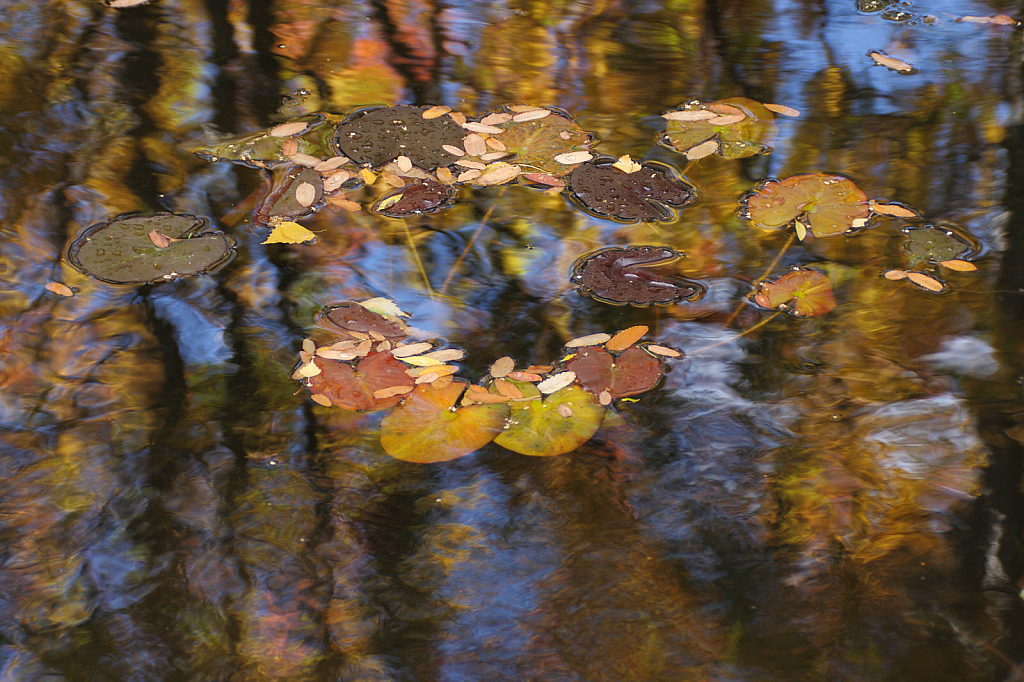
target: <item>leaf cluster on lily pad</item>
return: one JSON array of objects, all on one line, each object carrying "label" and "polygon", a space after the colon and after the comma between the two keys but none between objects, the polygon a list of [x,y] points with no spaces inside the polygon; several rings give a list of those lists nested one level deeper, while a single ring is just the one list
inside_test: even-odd
[{"label": "leaf cluster on lily pad", "polygon": [[649,343],[637,344],[648,331],[646,326],[631,327],[614,334],[597,333],[566,342],[568,353],[558,364],[518,367],[510,356],[496,359],[480,384],[472,384],[456,377],[464,353],[435,341],[410,341],[401,310],[387,298],[327,305],[317,317],[318,325],[339,337],[318,346],[312,339],[304,339],[293,377],[309,390],[314,403],[361,412],[388,410],[381,423],[381,445],[388,454],[402,460],[423,463],[447,461],[474,452],[491,441],[509,450],[531,456],[552,456],[573,451],[596,434],[614,400],[640,394],[656,387],[664,373],[664,360],[682,356],[678,350]]},{"label": "leaf cluster on lily pad", "polygon": [[[666,121],[666,129],[659,137],[659,143],[672,150],[686,155],[688,159],[693,160],[714,154],[730,159],[743,158],[770,152],[778,132],[772,111],[762,104],[746,97],[733,97],[710,102],[692,100],[673,110],[665,112],[662,116]],[[786,107],[789,112],[796,112]]]},{"label": "leaf cluster on lily pad", "polygon": [[607,247],[583,256],[576,261],[572,269],[571,281],[577,288],[578,293],[606,303],[645,306],[653,304],[665,305],[686,301],[700,300],[706,293],[707,289],[705,285],[697,281],[674,276],[659,275],[652,266],[665,265],[682,258],[683,254],[669,247],[652,245],[635,245],[623,247]]},{"label": "leaf cluster on lily pad", "polygon": [[568,176],[568,192],[570,197],[583,211],[600,218],[608,218],[626,223],[672,220],[676,215],[670,208],[684,208],[697,200],[697,189],[684,179],[670,166],[654,162],[636,163],[626,156],[618,160],[607,157],[579,164]]},{"label": "leaf cluster on lily pad", "polygon": [[884,274],[885,278],[894,281],[907,281],[919,288],[934,293],[942,293],[949,290],[944,278],[946,272],[973,272],[978,268],[970,261],[981,253],[981,244],[969,234],[955,227],[931,224],[904,227],[897,251],[905,269],[889,269]]}]

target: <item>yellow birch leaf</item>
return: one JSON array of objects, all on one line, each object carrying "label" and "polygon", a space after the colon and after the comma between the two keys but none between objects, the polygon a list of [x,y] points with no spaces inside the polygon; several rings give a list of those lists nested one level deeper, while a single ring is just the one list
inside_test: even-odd
[{"label": "yellow birch leaf", "polygon": [[315,239],[316,235],[298,223],[290,221],[283,221],[276,226],[263,244],[281,243],[296,244],[306,242]]}]

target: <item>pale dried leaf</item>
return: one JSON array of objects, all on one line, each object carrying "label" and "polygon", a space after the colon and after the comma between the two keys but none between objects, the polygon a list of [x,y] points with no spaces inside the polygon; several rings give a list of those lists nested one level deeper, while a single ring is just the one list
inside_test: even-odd
[{"label": "pale dried leaf", "polygon": [[373,396],[376,399],[384,399],[393,397],[397,395],[403,395],[412,392],[414,386],[404,385],[398,385],[374,391]]},{"label": "pale dried leaf", "polygon": [[348,211],[357,212],[361,211],[362,209],[361,205],[357,202],[342,198],[333,198],[330,203],[333,205]]},{"label": "pale dried leaf", "polygon": [[358,302],[361,306],[371,311],[376,312],[387,317],[409,317],[409,314],[401,310],[395,302],[389,299],[382,297],[375,297],[364,301]]},{"label": "pale dried leaf", "polygon": [[465,124],[467,120],[465,115],[460,112],[454,111],[447,113],[451,119],[457,124],[461,126]]},{"label": "pale dried leaf", "polygon": [[505,129],[476,122],[467,122],[462,124],[462,127],[473,132],[495,135],[501,134],[505,132]]},{"label": "pale dried leaf", "polygon": [[301,377],[308,378],[318,375],[323,371],[312,361],[299,367],[297,371]]},{"label": "pale dried leaf", "polygon": [[514,399],[521,399],[525,397],[521,390],[516,387],[515,385],[503,378],[497,378],[494,382],[495,387],[501,395]]},{"label": "pale dried leaf", "polygon": [[298,153],[299,148],[297,139],[290,138],[283,141],[281,150],[283,155],[287,157]]},{"label": "pale dried leaf", "polygon": [[476,169],[471,169],[463,172],[457,177],[457,182],[467,182],[473,180],[477,178],[481,175],[481,171]]},{"label": "pale dried leaf", "polygon": [[895,281],[900,280],[907,278],[909,272],[902,270],[897,270],[889,270],[884,273],[884,278]]},{"label": "pale dried leaf", "polygon": [[415,343],[398,346],[391,351],[393,356],[397,358],[404,358],[424,353],[431,350],[434,346],[430,343],[424,342],[418,342],[420,343]]},{"label": "pale dried leaf", "polygon": [[977,271],[977,267],[972,263],[964,260],[955,259],[953,260],[942,261],[938,264],[954,271],[967,272]]},{"label": "pale dried leaf", "polygon": [[771,103],[765,103],[763,106],[773,112],[783,115],[793,117],[799,117],[802,113],[798,110],[789,106]]},{"label": "pale dried leaf", "polygon": [[674,349],[659,345],[651,344],[644,347],[644,348],[654,354],[668,357],[677,358],[682,356],[682,353]]},{"label": "pale dried leaf", "polygon": [[871,200],[868,205],[872,211],[878,214],[896,217],[901,217],[912,218],[919,217],[919,214],[912,210],[896,204],[882,203]]},{"label": "pale dried leaf", "polygon": [[406,181],[393,173],[386,171],[381,171],[381,178],[389,185],[396,188],[405,187]]},{"label": "pale dried leaf", "polygon": [[483,154],[479,157],[482,161],[488,162],[497,160],[505,157],[509,155],[509,152],[500,151],[496,151]]},{"label": "pale dried leaf", "polygon": [[938,292],[943,290],[946,286],[941,282],[934,278],[919,272],[907,272],[907,278],[913,283],[929,291]]},{"label": "pale dried leaf", "polygon": [[303,340],[301,346],[303,351],[308,353],[312,353],[316,351],[316,346],[312,339],[307,338]]},{"label": "pale dried leaf", "polygon": [[720,116],[707,120],[706,122],[711,125],[718,126],[724,126],[731,125],[742,122],[746,118],[746,114],[737,114],[739,115]]},{"label": "pale dried leaf", "polygon": [[569,418],[573,416],[573,411],[568,405],[564,403],[559,403],[557,410],[560,416],[564,418]]},{"label": "pale dried leaf", "polygon": [[553,393],[574,383],[576,379],[576,374],[572,371],[564,371],[553,375],[542,381],[537,385],[537,389],[542,393],[547,394]]},{"label": "pale dried leaf", "polygon": [[493,113],[486,116],[480,120],[480,124],[491,125],[498,125],[513,120],[513,114],[503,113]]},{"label": "pale dried leaf", "polygon": [[478,156],[487,153],[487,146],[485,140],[481,135],[473,133],[474,134],[467,135],[464,141],[464,147],[467,153],[472,156]]},{"label": "pale dried leaf", "polygon": [[511,371],[507,376],[512,379],[519,381],[530,382],[539,382],[542,378],[540,375],[526,371]]},{"label": "pale dried leaf", "polygon": [[492,363],[489,370],[490,375],[495,378],[499,378],[507,376],[514,370],[515,362],[510,356],[503,356]]},{"label": "pale dried leaf", "polygon": [[333,170],[351,161],[346,156],[335,156],[320,162],[313,169],[321,173]]},{"label": "pale dried leaf", "polygon": [[604,390],[598,395],[599,403],[603,406],[607,406],[611,404],[612,400],[612,396],[608,390]]},{"label": "pale dried leaf", "polygon": [[417,384],[432,383],[441,377],[440,375],[433,371],[429,371],[422,374],[416,378],[414,383]]},{"label": "pale dried leaf", "polygon": [[442,149],[451,154],[457,156],[463,156],[467,153],[462,149],[453,145],[443,144]]},{"label": "pale dried leaf", "polygon": [[392,344],[390,340],[384,340],[377,345],[375,349],[376,352],[386,352],[391,350]]},{"label": "pale dried leaf", "polygon": [[542,119],[550,115],[551,111],[547,109],[534,109],[528,111],[517,113],[512,119],[513,121],[518,123]]},{"label": "pale dried leaf", "polygon": [[405,372],[409,377],[418,377],[428,373],[433,373],[439,376],[444,376],[452,374],[458,371],[458,367],[453,365],[443,364],[435,365],[408,368]]},{"label": "pale dried leaf", "polygon": [[295,190],[295,199],[301,206],[306,207],[311,206],[316,197],[316,189],[311,183],[301,182]]},{"label": "pale dried leaf", "polygon": [[633,160],[627,153],[626,155],[620,156],[616,162],[612,164],[613,167],[622,171],[628,174],[634,173],[642,169],[642,165]]},{"label": "pale dried leaf", "polygon": [[553,188],[564,188],[564,182],[560,179],[550,174],[544,173],[527,173],[522,176],[532,182],[547,185]]},{"label": "pale dried leaf", "polygon": [[507,150],[506,146],[501,141],[496,138],[492,137],[486,137],[485,140],[486,144],[494,150],[503,152]]},{"label": "pale dried leaf", "polygon": [[410,356],[401,358],[402,361],[408,364],[421,367],[430,367],[443,364],[441,361],[425,356],[418,355],[416,356]]},{"label": "pale dried leaf", "polygon": [[458,349],[450,348],[448,349],[444,349],[424,354],[424,357],[432,358],[442,362],[448,362],[460,360],[465,357],[465,351]]},{"label": "pale dried leaf", "polygon": [[612,336],[604,332],[600,333],[596,333],[576,338],[571,340],[563,345],[567,348],[575,348],[585,346],[594,346],[602,344],[610,340]]},{"label": "pale dried leaf", "polygon": [[427,120],[440,117],[452,111],[450,107],[442,105],[437,105],[429,108],[422,112],[421,117]]},{"label": "pale dried leaf", "polygon": [[301,153],[296,153],[289,156],[289,160],[298,165],[311,168],[315,168],[323,161],[319,158],[309,154]]},{"label": "pale dried leaf", "polygon": [[571,139],[571,135],[572,134],[567,131],[564,130],[559,133],[559,137],[562,139],[567,140],[567,141]]},{"label": "pale dried leaf", "polygon": [[795,233],[799,241],[803,241],[806,239],[808,232],[807,226],[803,223],[798,220],[794,222]]},{"label": "pale dried leaf", "polygon": [[342,350],[333,350],[329,348],[319,348],[315,351],[317,356],[327,359],[342,361],[348,361],[360,356],[354,349]]},{"label": "pale dried leaf", "polygon": [[499,162],[488,165],[479,178],[475,179],[475,184],[481,186],[490,186],[503,184],[517,177],[521,172],[520,166]]},{"label": "pale dried leaf", "polygon": [[403,172],[408,172],[412,170],[413,166],[412,162],[410,158],[404,155],[399,155],[395,161],[395,162],[399,169]]},{"label": "pale dried leaf", "polygon": [[307,129],[309,124],[307,122],[298,121],[281,124],[276,126],[270,130],[269,135],[273,137],[289,137],[303,132]]},{"label": "pale dried leaf", "polygon": [[134,7],[142,5],[148,4],[153,0],[109,0],[107,4],[110,7],[117,9],[122,9]]},{"label": "pale dried leaf", "polygon": [[535,105],[512,105],[507,108],[510,110],[517,113],[522,113],[532,111],[544,110],[543,108]]},{"label": "pale dried leaf", "polygon": [[605,345],[606,349],[615,352],[622,351],[631,346],[648,332],[649,328],[643,325],[638,325],[623,330],[614,335]]},{"label": "pale dried leaf", "polygon": [[681,111],[673,111],[663,114],[662,117],[668,120],[683,121],[697,121],[715,118],[719,115],[714,112],[705,110],[683,110]]},{"label": "pale dried leaf", "polygon": [[349,171],[345,170],[341,170],[333,174],[324,180],[323,187],[325,192],[333,192],[340,188],[344,183],[353,178],[353,174]]},{"label": "pale dried leaf", "polygon": [[437,179],[441,184],[450,185],[454,184],[456,180],[451,171],[445,167],[439,167],[435,173]]},{"label": "pale dried leaf", "polygon": [[66,297],[74,297],[74,291],[69,287],[63,283],[50,281],[44,287],[49,291],[55,294]]},{"label": "pale dried leaf", "polygon": [[561,164],[568,165],[582,163],[592,160],[593,156],[589,151],[578,151],[560,154],[554,157],[555,161]]},{"label": "pale dried leaf", "polygon": [[482,171],[486,168],[486,164],[476,161],[468,159],[460,159],[455,162],[455,165],[466,168],[479,170]]},{"label": "pale dried leaf", "polygon": [[325,407],[331,407],[332,403],[330,399],[325,395],[321,394],[314,394],[310,396],[313,401],[318,404]]},{"label": "pale dried leaf", "polygon": [[910,64],[901,60],[890,57],[879,51],[871,51],[867,54],[878,64],[905,74],[913,72],[916,69]]},{"label": "pale dried leaf", "polygon": [[177,241],[162,234],[155,230],[151,230],[148,234],[148,237],[153,244],[158,248],[168,248],[173,241]]},{"label": "pale dried leaf", "polygon": [[719,141],[716,139],[710,139],[687,150],[685,154],[688,160],[697,160],[715,154],[719,148]]}]

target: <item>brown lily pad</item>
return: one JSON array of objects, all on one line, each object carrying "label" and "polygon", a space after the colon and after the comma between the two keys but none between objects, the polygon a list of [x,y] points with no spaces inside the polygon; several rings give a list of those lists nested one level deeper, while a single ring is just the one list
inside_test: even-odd
[{"label": "brown lily pad", "polygon": [[401,218],[412,215],[427,214],[448,208],[455,202],[458,190],[454,186],[441,184],[430,178],[421,178],[388,193],[370,208],[374,212],[388,217]]},{"label": "brown lily pad", "polygon": [[802,174],[781,180],[770,180],[761,184],[758,188],[742,199],[746,206],[745,216],[756,227],[766,230],[780,230],[798,221],[818,237],[830,237],[840,235],[858,227],[857,221],[867,219],[871,212],[866,195],[851,181],[845,177],[822,173]]},{"label": "brown lily pad", "polygon": [[576,261],[572,270],[571,281],[577,288],[578,293],[606,303],[642,306],[653,304],[670,304],[685,300],[691,301],[701,299],[708,289],[699,282],[682,278],[659,275],[650,266],[669,264],[684,255],[670,247],[645,245],[626,247],[608,247],[582,257]]},{"label": "brown lily pad", "polygon": [[333,141],[340,152],[357,163],[379,167],[404,155],[413,163],[426,170],[453,164],[459,157],[444,150],[443,145],[460,146],[467,132],[447,115],[424,119],[422,114],[430,108],[403,106],[368,108],[353,113],[337,126]]},{"label": "brown lily pad", "polygon": [[329,304],[317,315],[317,322],[320,326],[331,329],[364,333],[376,332],[388,339],[394,341],[403,339],[407,337],[406,325],[400,319],[387,317],[377,312],[369,310],[358,303],[352,302]]},{"label": "brown lily pad", "polygon": [[825,274],[814,270],[798,269],[787,273],[773,280],[759,283],[753,295],[754,302],[761,307],[767,309],[777,309],[798,317],[811,317],[823,315],[835,309],[836,305],[831,282]]},{"label": "brown lily pad", "polygon": [[590,346],[577,349],[575,356],[565,363],[565,370],[575,372],[578,382],[592,394],[597,395],[606,392],[613,398],[621,398],[643,393],[657,386],[663,374],[662,364],[659,360],[638,347],[629,348],[617,356],[599,347]]},{"label": "brown lily pad", "polygon": [[318,357],[314,361],[321,370],[320,374],[303,380],[313,394],[325,395],[334,406],[357,411],[377,410],[392,407],[401,400],[401,395],[380,399],[374,397],[374,392],[398,386],[414,386],[414,379],[406,374],[406,366],[388,352],[369,353],[360,360],[355,369],[343,362]]},{"label": "brown lily pad", "polygon": [[675,213],[669,207],[681,208],[692,204],[697,198],[696,188],[684,180],[675,169],[667,165],[653,162],[638,164],[639,168],[631,172],[625,172],[615,165],[615,159],[607,158],[581,164],[573,170],[568,179],[569,195],[582,210],[595,216],[625,222],[662,221],[674,219]]}]

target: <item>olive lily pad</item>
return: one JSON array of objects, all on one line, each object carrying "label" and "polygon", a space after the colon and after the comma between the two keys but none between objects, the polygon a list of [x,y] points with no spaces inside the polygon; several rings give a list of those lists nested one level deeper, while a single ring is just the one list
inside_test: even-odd
[{"label": "olive lily pad", "polygon": [[296,166],[274,169],[271,193],[256,207],[254,219],[257,224],[269,224],[271,217],[293,218],[311,214],[324,205],[324,187],[321,175],[312,169]]},{"label": "olive lily pad", "polygon": [[[68,261],[79,270],[104,282],[119,284],[133,284],[154,283],[205,273],[230,261],[235,254],[235,241],[231,236],[216,230],[207,230],[208,223],[205,218],[179,213],[159,213],[151,216],[123,216],[89,227],[70,246],[67,253]],[[168,240],[154,239],[149,235],[153,232]],[[157,241],[168,244],[162,247],[157,245]]]},{"label": "olive lily pad", "polygon": [[[663,115],[667,119],[665,132],[659,137],[659,144],[678,152],[684,153],[714,138],[719,142],[717,152],[722,157],[731,159],[748,157],[770,152],[778,131],[773,114],[760,103],[744,97],[736,97],[712,102],[690,101],[677,110]],[[682,112],[706,112],[714,117],[692,120],[673,120],[672,116]],[[742,112],[743,118],[738,121],[736,111]],[[724,126],[718,121],[727,121]]]},{"label": "olive lily pad", "polygon": [[597,140],[597,136],[583,129],[567,113],[552,110],[550,114],[538,119],[500,123],[495,126],[506,131],[495,136],[508,152],[515,155],[508,160],[523,168],[525,173],[546,173],[557,177],[569,173],[576,167],[576,163],[565,163],[557,158],[567,159],[564,155],[587,152]]},{"label": "olive lily pad", "polygon": [[968,260],[979,254],[980,246],[975,239],[952,229],[936,225],[926,225],[918,227],[909,227],[902,229],[903,235],[899,245],[899,252],[906,269],[914,270],[933,265],[940,262],[956,260]]},{"label": "olive lily pad", "polygon": [[451,166],[459,157],[443,149],[444,145],[460,147],[468,132],[447,115],[424,119],[423,114],[428,107],[401,106],[368,108],[353,113],[337,125],[333,141],[340,152],[357,163],[379,167],[401,156],[406,156],[415,164],[426,170],[441,166]]},{"label": "olive lily pad", "polygon": [[745,217],[758,228],[771,231],[782,229],[797,221],[817,237],[830,237],[839,235],[864,225],[870,213],[870,209],[866,195],[850,180],[841,176],[818,173],[792,176],[783,180],[768,180],[743,199],[746,206]]},{"label": "olive lily pad", "polygon": [[601,425],[608,409],[600,405],[594,396],[579,386],[571,385],[552,393],[541,400],[539,391],[535,385],[527,382],[513,382],[527,398],[537,396],[537,399],[511,402],[510,426],[495,438],[496,444],[518,453],[533,456],[552,456],[572,451],[590,439]]},{"label": "olive lily pad", "polygon": [[327,116],[320,113],[306,115],[257,133],[233,138],[213,145],[203,146],[194,150],[195,155],[208,161],[228,161],[255,168],[265,169],[276,164],[288,163],[289,159],[285,154],[283,147],[288,139],[296,140],[296,152],[320,157],[329,155],[329,146],[327,137],[334,131]]},{"label": "olive lily pad", "polygon": [[579,347],[574,356],[564,364],[566,370],[575,372],[578,382],[591,393],[597,395],[607,392],[611,398],[621,398],[639,394],[654,388],[659,382],[663,374],[663,369],[660,361],[639,347],[631,347],[616,356],[601,348],[595,346]]},{"label": "olive lily pad", "polygon": [[581,164],[570,173],[568,185],[569,195],[582,210],[598,217],[609,218],[623,222],[664,221],[673,219],[676,215],[669,207],[685,207],[697,200],[697,189],[685,181],[674,168],[664,164],[649,162],[640,165],[632,172],[625,172],[616,167],[614,159],[608,158]]},{"label": "olive lily pad", "polygon": [[581,295],[589,296],[606,303],[642,306],[653,304],[670,304],[685,300],[693,301],[702,298],[708,289],[699,282],[678,277],[662,276],[651,270],[651,266],[667,264],[679,259],[683,254],[669,247],[645,245],[627,247],[608,247],[584,256],[577,260],[572,270],[571,280]]},{"label": "olive lily pad", "polygon": [[381,443],[386,452],[397,459],[419,463],[430,463],[446,461],[467,455],[489,443],[504,429],[511,410],[507,404],[479,404],[454,407],[468,384],[461,381],[454,381],[440,389],[431,384],[421,384],[381,421]]},{"label": "olive lily pad", "polygon": [[836,304],[830,279],[824,274],[815,270],[799,269],[787,273],[773,280],[759,283],[753,297],[754,302],[763,308],[770,309],[777,309],[797,317],[811,317],[823,315],[835,309]]},{"label": "olive lily pad", "polygon": [[401,399],[401,395],[381,399],[374,396],[374,392],[399,386],[414,386],[414,379],[406,374],[406,366],[388,352],[376,352],[362,358],[355,369],[344,362],[318,357],[314,361],[322,372],[303,381],[312,393],[326,396],[334,406],[346,409],[363,411],[384,409],[396,405]]}]

